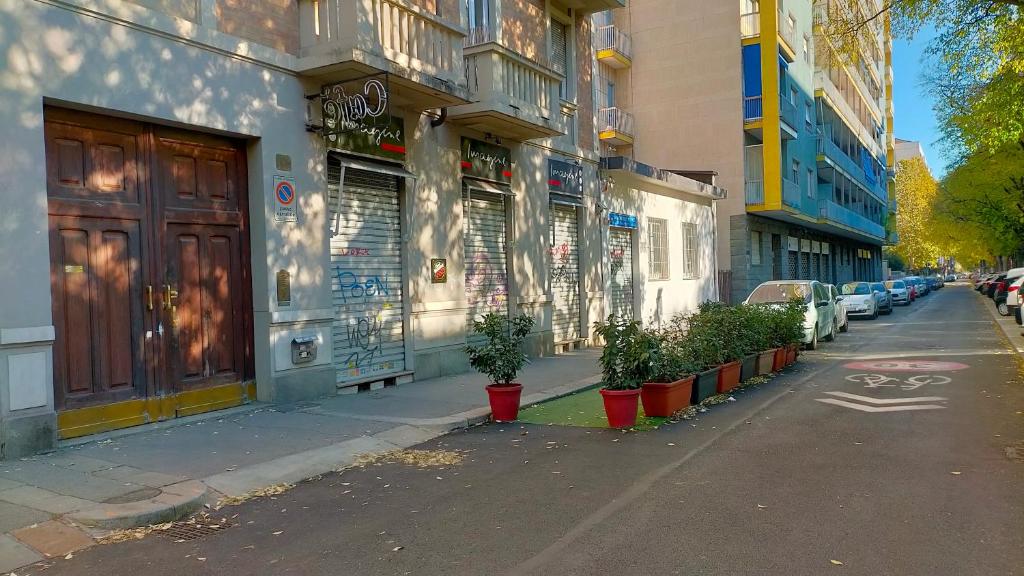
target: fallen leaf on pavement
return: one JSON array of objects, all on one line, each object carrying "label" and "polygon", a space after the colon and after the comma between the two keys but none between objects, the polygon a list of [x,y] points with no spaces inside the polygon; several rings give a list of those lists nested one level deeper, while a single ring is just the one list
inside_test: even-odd
[{"label": "fallen leaf on pavement", "polygon": [[392,551],[395,552],[402,550],[405,547],[401,546],[397,546],[393,548]]},{"label": "fallen leaf on pavement", "polygon": [[767,506],[759,504],[757,504],[757,507],[761,509],[767,508]]},{"label": "fallen leaf on pavement", "polygon": [[952,471],[951,474],[956,475],[961,475],[961,472],[959,471]]},{"label": "fallen leaf on pavement", "polygon": [[279,535],[283,533],[283,529],[282,531],[276,531],[271,534],[275,535]]},{"label": "fallen leaf on pavement", "polygon": [[832,559],[830,559],[830,563],[834,565],[839,566],[844,565],[844,563],[838,560]]}]

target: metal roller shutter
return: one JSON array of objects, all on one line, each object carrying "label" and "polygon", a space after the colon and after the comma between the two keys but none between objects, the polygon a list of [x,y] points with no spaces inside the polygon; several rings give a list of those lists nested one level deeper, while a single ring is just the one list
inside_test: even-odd
[{"label": "metal roller shutter", "polygon": [[473,190],[470,197],[463,197],[464,222],[465,284],[468,308],[467,319],[468,333],[473,340],[473,322],[490,312],[508,316],[508,280],[506,258],[506,216],[503,196]]},{"label": "metal roller shutter", "polygon": [[634,299],[632,249],[632,232],[627,229],[609,228],[610,269],[611,287],[610,286],[611,308],[610,312],[619,318],[632,319],[634,315]]},{"label": "metal roller shutter", "polygon": [[820,255],[817,253],[812,253],[812,265],[811,274],[809,279],[823,281],[823,276],[820,265]]},{"label": "metal roller shutter", "polygon": [[800,270],[801,274],[798,278],[806,280],[812,279],[810,269],[810,253],[806,252],[800,252],[801,258]]},{"label": "metal roller shutter", "polygon": [[333,326],[333,356],[339,384],[405,370],[405,349],[403,323],[403,289],[399,195],[399,177],[350,167],[345,169],[343,190],[339,202],[340,165],[334,160],[328,164],[328,191],[332,236],[330,241],[331,271],[330,277],[335,314]]},{"label": "metal roller shutter", "polygon": [[555,342],[563,342],[578,339],[581,333],[578,230],[577,225],[577,214],[574,206],[553,203],[551,211],[551,278],[553,298],[553,317],[552,322]]}]

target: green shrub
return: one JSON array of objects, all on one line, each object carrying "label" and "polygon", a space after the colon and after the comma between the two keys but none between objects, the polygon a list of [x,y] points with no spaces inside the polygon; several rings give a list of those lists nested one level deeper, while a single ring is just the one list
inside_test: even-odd
[{"label": "green shrub", "polygon": [[474,321],[474,333],[483,335],[487,342],[479,346],[468,345],[465,349],[470,361],[470,365],[479,372],[485,374],[496,385],[512,385],[519,371],[529,360],[521,347],[534,323],[532,316],[520,315],[507,320],[505,316],[491,312],[485,315],[481,321]]},{"label": "green shrub", "polygon": [[653,331],[645,331],[637,320],[631,321],[620,319],[613,315],[609,315],[605,322],[595,323],[595,333],[606,342],[600,358],[605,388],[612,390],[620,390],[637,389],[645,382],[653,381],[657,373],[662,338]]}]

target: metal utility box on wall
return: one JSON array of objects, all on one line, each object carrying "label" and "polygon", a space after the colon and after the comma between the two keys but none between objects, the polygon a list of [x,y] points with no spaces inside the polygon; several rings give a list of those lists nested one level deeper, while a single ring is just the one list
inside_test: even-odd
[{"label": "metal utility box on wall", "polygon": [[294,337],[291,342],[291,357],[292,363],[296,365],[310,363],[316,360],[318,348],[316,336]]}]

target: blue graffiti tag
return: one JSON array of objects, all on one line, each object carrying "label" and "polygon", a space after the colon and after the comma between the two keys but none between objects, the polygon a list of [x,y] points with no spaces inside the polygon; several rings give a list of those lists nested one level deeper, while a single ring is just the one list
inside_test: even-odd
[{"label": "blue graffiti tag", "polygon": [[338,280],[343,303],[348,303],[350,299],[360,301],[381,297],[386,297],[390,295],[390,287],[387,275],[382,278],[376,275],[369,275],[361,278],[353,272],[336,267],[335,272]]}]

